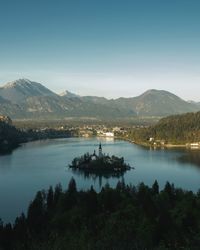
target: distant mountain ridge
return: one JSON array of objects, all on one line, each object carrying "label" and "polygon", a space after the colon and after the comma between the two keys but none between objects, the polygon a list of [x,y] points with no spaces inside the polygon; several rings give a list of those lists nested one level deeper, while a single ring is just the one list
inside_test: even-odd
[{"label": "distant mountain ridge", "polygon": [[198,111],[199,109],[197,105],[189,103],[185,101],[179,97],[167,91],[163,90],[158,90],[152,89],[145,92],[139,96],[131,98],[120,98],[114,101],[119,105],[123,105],[124,109],[126,106],[126,108],[131,107],[137,114],[138,115],[147,116],[151,115],[152,116],[166,116],[174,114],[178,114],[188,112]]},{"label": "distant mountain ridge", "polygon": [[128,118],[139,116],[164,116],[189,112],[194,112],[200,110],[200,105],[196,103],[190,103],[171,93],[163,90],[157,90],[153,89],[149,90],[137,97],[112,99],[110,100],[103,97],[93,96],[80,96],[70,92],[67,90],[59,95],[50,90],[41,84],[27,79],[20,79],[6,84],[2,87],[0,87],[0,114],[4,115],[8,115],[13,119],[61,119],[75,117],[80,118],[85,117],[97,119],[105,119]]},{"label": "distant mountain ridge", "polygon": [[65,91],[59,94],[59,95],[63,97],[68,97],[66,98],[70,97],[68,98],[80,97],[80,96],[73,93],[67,90],[65,90]]}]

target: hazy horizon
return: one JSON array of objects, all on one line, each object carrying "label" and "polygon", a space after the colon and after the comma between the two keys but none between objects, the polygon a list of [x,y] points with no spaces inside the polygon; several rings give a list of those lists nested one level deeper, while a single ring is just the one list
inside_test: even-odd
[{"label": "hazy horizon", "polygon": [[[92,96],[103,97],[109,99],[113,99],[122,98],[120,97],[125,98],[130,98],[139,96],[143,94],[148,91],[154,90],[161,91],[166,91],[178,96],[179,97],[184,100],[184,98],[183,98],[180,96],[179,96],[175,93],[169,91],[165,89],[146,89],[146,90],[142,92],[137,95],[134,96],[130,94],[126,96],[109,97],[108,97],[101,95],[90,95],[86,93],[85,95],[82,95],[78,93],[72,91],[68,89],[66,89],[62,91],[58,92],[53,90],[53,89],[48,88],[49,87],[45,85],[45,84],[41,82],[37,82],[38,83],[42,84],[42,85],[50,90],[51,91],[58,95],[60,95],[66,91],[71,92],[69,93],[75,94],[82,97],[85,96]],[[20,78],[22,79],[15,79],[17,80],[7,82],[3,84],[0,83],[0,88],[4,87],[6,84],[14,82],[20,80],[27,80],[32,82],[36,82],[36,81],[30,79],[24,78]],[[186,101],[195,101],[193,100],[185,100]]]},{"label": "hazy horizon", "polygon": [[58,1],[27,1],[23,0],[15,1],[2,1],[0,12],[0,23],[1,31],[0,48],[1,60],[0,85],[21,78],[25,78],[41,83],[48,88],[57,93],[67,90],[80,95],[94,95],[112,98],[137,96],[149,89],[161,89],[169,91],[186,100],[199,101],[200,81],[200,2],[196,1],[177,0],[164,2],[159,0],[145,1],[127,1],[111,0],[93,1],[89,0],[81,1]]}]

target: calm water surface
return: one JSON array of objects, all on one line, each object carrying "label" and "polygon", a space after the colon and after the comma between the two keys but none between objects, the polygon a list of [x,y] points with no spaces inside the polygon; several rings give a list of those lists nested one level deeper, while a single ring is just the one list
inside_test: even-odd
[{"label": "calm water surface", "polygon": [[[90,176],[90,179],[82,175],[74,173],[66,167],[71,162],[74,157],[79,156],[87,152],[93,153],[94,149],[98,150],[99,138],[92,138],[88,139],[82,138],[66,138],[68,139],[48,140],[28,143],[17,149],[10,155],[0,156],[0,218],[6,222],[11,221],[24,210],[25,213],[30,201],[38,190],[47,189],[50,185],[54,186],[60,182],[65,189],[72,176],[76,179],[78,189],[88,189],[92,184],[98,192],[103,184],[109,183],[111,186],[115,186],[119,179],[112,177],[111,178]],[[156,178],[162,188],[166,181],[174,182],[175,186],[196,191],[200,188],[200,169],[199,165],[200,161],[199,152],[188,152],[184,150],[148,150],[125,141],[115,140],[101,140],[104,153],[112,155],[123,156],[126,162],[135,167],[135,169],[125,173],[123,177],[127,184],[131,183],[135,185],[142,181],[146,184],[151,185]]]}]

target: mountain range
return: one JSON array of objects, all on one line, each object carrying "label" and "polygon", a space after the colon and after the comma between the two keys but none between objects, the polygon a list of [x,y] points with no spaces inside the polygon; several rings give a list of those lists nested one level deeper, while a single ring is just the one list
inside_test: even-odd
[{"label": "mountain range", "polygon": [[7,115],[14,119],[53,119],[74,118],[72,117],[81,118],[106,119],[127,118],[142,116],[164,116],[189,112],[200,111],[200,103],[188,102],[173,94],[167,91],[151,89],[137,97],[112,99],[107,99],[103,97],[91,96],[80,96],[66,90],[66,91],[60,94],[55,93],[39,83],[24,79],[20,79],[6,84],[0,88],[0,115]]}]

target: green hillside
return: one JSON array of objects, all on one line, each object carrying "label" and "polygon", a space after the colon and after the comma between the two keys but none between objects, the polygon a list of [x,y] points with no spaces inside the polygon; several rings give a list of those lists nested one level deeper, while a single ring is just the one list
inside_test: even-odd
[{"label": "green hillside", "polygon": [[200,112],[196,112],[198,113],[185,113],[187,114],[169,116],[165,118],[163,118],[155,125],[148,128],[136,129],[135,129],[131,131],[130,130],[129,137],[139,142],[148,142],[149,137],[150,138],[154,138],[154,140],[163,140],[167,143],[178,144],[184,144],[188,142],[199,142],[200,140]]},{"label": "green hillside", "polygon": [[200,141],[200,112],[196,112],[198,113],[189,113],[182,115],[176,115],[161,119],[160,122],[151,129],[151,133],[153,133],[153,136],[159,139],[163,139],[172,142],[176,143],[180,143],[195,142]]}]

